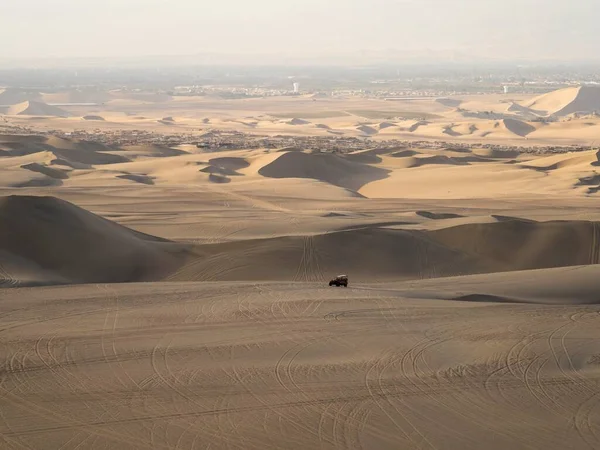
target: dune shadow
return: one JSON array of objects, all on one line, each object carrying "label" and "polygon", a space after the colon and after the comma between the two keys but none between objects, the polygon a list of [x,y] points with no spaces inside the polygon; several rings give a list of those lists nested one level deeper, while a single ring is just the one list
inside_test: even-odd
[{"label": "dune shadow", "polygon": [[148,185],[153,185],[155,184],[153,178],[149,176],[145,175],[129,174],[123,174],[125,175],[121,175],[117,176],[117,178],[122,179],[133,181],[137,183]]},{"label": "dune shadow", "polygon": [[258,173],[264,177],[273,178],[305,178],[312,179],[354,191],[358,191],[363,186],[371,182],[387,178],[390,172],[389,170],[371,166],[367,164],[351,161],[337,155],[325,153],[310,154],[297,152],[284,153],[273,161],[259,169]]},{"label": "dune shadow", "polygon": [[429,211],[417,211],[416,214],[422,217],[429,219],[436,220],[440,220],[456,218],[460,218],[465,217],[458,214],[450,213],[437,213]]},{"label": "dune shadow", "polygon": [[482,303],[507,303],[518,304],[529,303],[529,302],[509,297],[489,294],[485,294],[473,293],[450,298],[450,300],[455,301],[469,302]]},{"label": "dune shadow", "polygon": [[457,137],[462,135],[461,134],[453,130],[453,127],[446,127],[443,129],[443,133],[453,137]]},{"label": "dune shadow", "polygon": [[404,150],[396,152],[390,154],[390,156],[396,158],[409,157],[414,156],[420,154],[419,152],[412,150]]},{"label": "dune shadow", "polygon": [[48,167],[38,163],[32,163],[26,164],[21,166],[21,168],[34,172],[39,173],[54,179],[61,180],[67,179],[69,178],[68,174],[64,171],[59,169]]},{"label": "dune shadow", "polygon": [[224,184],[232,182],[231,181],[231,179],[226,176],[218,174],[212,173],[209,176],[209,181],[213,182],[214,183]]}]

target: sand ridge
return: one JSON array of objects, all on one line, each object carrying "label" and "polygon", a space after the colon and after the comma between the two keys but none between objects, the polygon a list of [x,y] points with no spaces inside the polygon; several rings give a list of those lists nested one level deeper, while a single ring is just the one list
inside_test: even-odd
[{"label": "sand ridge", "polygon": [[578,87],[566,88],[540,96],[525,104],[525,106],[531,110],[547,115],[564,116],[574,113],[585,113],[600,112],[600,87],[596,86],[580,86]]},{"label": "sand ridge", "polygon": [[[67,202],[51,197],[8,196],[0,199],[0,246],[5,264],[13,259],[29,263],[32,273],[34,268],[41,268],[43,272],[41,280],[35,280],[36,284],[52,284],[67,280],[71,283],[140,281],[160,278],[177,267],[178,261],[185,260],[185,247],[131,230],[92,214]],[[18,274],[12,274],[12,279],[18,279]]]},{"label": "sand ridge", "polygon": [[[597,250],[600,226],[595,222],[579,221],[536,221],[497,217],[496,222],[454,225],[428,231],[401,228],[413,222],[400,220],[344,227],[321,234],[254,239],[214,244],[177,243],[134,231],[88,212],[70,203],[52,197],[8,196],[0,204],[0,223],[3,239],[0,243],[4,264],[17,265],[29,261],[29,269],[23,281],[36,284],[151,281],[233,281],[237,280],[324,281],[326,274],[351,271],[356,282],[414,279],[583,265],[600,263]],[[431,220],[464,219],[458,214],[417,211],[416,215]],[[130,177],[133,182],[154,185],[152,179]],[[36,268],[40,269],[40,280],[31,280]],[[10,280],[19,284],[18,274],[12,274]],[[340,217],[340,214],[326,214],[326,218]]]},{"label": "sand ridge", "polygon": [[22,116],[44,116],[61,117],[65,118],[71,115],[69,112],[58,107],[49,105],[45,103],[37,101],[26,101],[9,107],[7,111],[7,115]]},{"label": "sand ridge", "polygon": [[[0,180],[0,188],[39,185],[74,187],[108,182],[111,178],[118,184],[128,181],[173,186],[189,183],[200,186],[207,182],[226,182],[241,187],[243,183],[252,182],[275,186],[282,185],[280,180],[312,180],[352,192],[356,195],[369,198],[461,198],[512,193],[542,194],[550,192],[573,197],[593,194],[599,183],[594,183],[598,162],[597,151],[571,152],[553,156],[519,155],[518,151],[505,151],[494,149],[466,149],[462,151],[413,147],[359,150],[345,154],[334,154],[289,147],[271,150],[231,151],[225,156],[216,156],[192,146],[177,148],[156,144],[112,146],[66,138],[26,136],[6,136],[0,143],[0,165],[6,172]],[[531,131],[526,123],[506,121],[505,126],[523,134]],[[485,182],[485,189],[473,191],[470,183]]]}]

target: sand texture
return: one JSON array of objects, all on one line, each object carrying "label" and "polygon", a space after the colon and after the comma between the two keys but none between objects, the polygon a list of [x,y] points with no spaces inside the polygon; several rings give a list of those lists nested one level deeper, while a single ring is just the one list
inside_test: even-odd
[{"label": "sand texture", "polygon": [[378,141],[397,139],[409,141],[438,140],[453,142],[522,145],[591,145],[600,139],[600,86],[586,85],[559,89],[539,96],[506,94],[466,95],[440,98],[426,97],[417,101],[411,99],[392,101],[347,96],[317,97],[310,95],[224,100],[214,96],[173,96],[148,92],[129,92],[120,90],[78,89],[49,93],[11,89],[0,91],[0,115],[11,125],[66,132],[110,133],[120,130],[135,132],[187,133],[199,136],[216,130],[264,136],[307,136],[367,138]]},{"label": "sand texture", "polygon": [[[484,145],[489,142],[586,145],[598,134],[594,90],[574,88],[536,98],[466,97],[425,100],[414,104],[322,98],[223,100],[87,90],[59,93],[2,91],[0,97],[15,115],[2,116],[10,123],[61,129],[148,130],[194,129],[194,133],[211,133],[211,127],[264,135],[355,136],[376,140],[412,136],[411,143],[381,149],[364,140],[364,147],[333,153],[297,146],[209,151],[194,145],[95,142],[63,136],[6,133],[0,135],[0,449],[361,449],[365,450],[410,449],[599,449],[600,411],[597,399],[600,377],[600,174],[598,149],[540,154]],[[70,117],[58,117],[55,104],[74,102],[107,102],[101,107],[64,107]],[[478,143],[430,147],[420,139],[440,139],[456,142]],[[347,273],[349,287],[328,287],[330,278]],[[401,113],[409,106],[424,117]]]}]

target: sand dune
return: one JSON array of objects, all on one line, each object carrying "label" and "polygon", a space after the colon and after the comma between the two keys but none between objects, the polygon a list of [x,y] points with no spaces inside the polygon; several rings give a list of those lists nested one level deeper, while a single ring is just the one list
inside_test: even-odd
[{"label": "sand dune", "polygon": [[378,130],[375,128],[371,126],[367,125],[361,125],[355,128],[363,134],[369,135],[373,135],[378,133]]},{"label": "sand dune", "polygon": [[511,102],[509,107],[507,108],[507,112],[511,112],[516,113],[522,116],[536,116],[533,111],[529,108],[525,106],[519,104],[515,102]]},{"label": "sand dune", "polygon": [[438,103],[451,108],[456,108],[460,106],[463,100],[451,98],[439,98],[435,100]]},{"label": "sand dune", "polygon": [[[306,152],[299,148],[285,148],[274,151],[245,151],[229,152],[227,156],[208,157],[194,147],[174,148],[161,145],[146,145],[113,147],[82,141],[52,137],[6,137],[0,138],[0,154],[6,157],[1,165],[11,169],[11,176],[2,178],[0,185],[9,187],[22,186],[60,186],[60,176],[45,176],[43,172],[54,168],[69,174],[68,178],[61,178],[70,186],[90,186],[108,182],[111,176],[116,180],[142,181],[147,184],[178,185],[185,183],[200,185],[205,182],[271,182],[275,179],[311,179],[355,192],[368,197],[400,198],[406,195],[465,195],[469,197],[478,191],[472,191],[467,185],[471,182],[485,182],[486,190],[493,193],[499,193],[508,186],[520,192],[562,192],[566,194],[578,192],[595,194],[594,172],[599,159],[594,151],[571,153],[545,157],[536,156],[520,157],[518,151],[505,151],[497,149],[476,149],[471,152],[399,148],[367,149],[341,155]],[[520,169],[539,172],[540,177],[554,172],[551,178],[541,179]],[[464,173],[450,170],[459,166],[474,169]],[[503,124],[499,123],[495,133],[502,133]],[[32,167],[39,175],[32,178]],[[19,168],[30,174],[18,174]],[[436,167],[443,171],[428,171]],[[414,175],[404,170],[417,171]]]},{"label": "sand dune", "polygon": [[[92,169],[92,165],[83,163],[60,158],[56,158],[52,159],[49,163],[51,165],[61,166],[67,168],[75,169],[84,170]],[[53,157],[55,155],[52,153]]]},{"label": "sand dune", "polygon": [[[97,167],[98,173],[90,173],[88,176],[91,183],[101,174],[108,176],[112,173],[126,174],[127,173],[147,176],[152,178],[156,184],[173,185],[196,185],[204,182],[208,180],[207,170],[204,172],[200,171],[210,165],[200,155],[183,155],[171,157],[145,157],[139,158],[135,157],[130,161],[126,161],[122,163],[116,163],[109,166]],[[108,182],[106,179],[102,182]]]},{"label": "sand dune", "polygon": [[[524,170],[507,161],[501,161],[478,164],[463,163],[457,164],[448,164],[448,160],[441,162],[438,158],[428,161],[443,163],[415,166],[414,158],[395,158],[397,169],[391,171],[387,178],[369,183],[362,187],[359,192],[364,196],[370,198],[454,199],[494,198],[506,196],[507,191],[523,195],[555,193],[559,190],[566,193],[573,193],[573,180],[565,179],[561,180],[549,179],[545,173],[533,170]],[[474,189],[473,186],[484,186],[484,189]],[[432,156],[425,157],[425,162]]]},{"label": "sand dune", "polygon": [[451,157],[444,155],[434,155],[432,156],[418,156],[410,158],[406,158],[407,163],[406,167],[410,168],[415,167],[419,167],[427,165],[467,165],[472,158],[466,157]]},{"label": "sand dune", "polygon": [[419,283],[419,288],[407,295],[424,296],[419,290],[426,290],[428,298],[434,298],[474,302],[495,303],[523,303],[565,305],[597,305],[600,301],[597,279],[600,274],[600,265],[584,265],[578,266],[508,272],[427,280]]},{"label": "sand dune", "polygon": [[75,149],[56,148],[51,151],[59,158],[76,163],[91,165],[99,165],[114,164],[128,162],[128,158],[117,154],[113,154],[103,151],[99,151]]},{"label": "sand dune", "polygon": [[402,150],[392,153],[390,156],[397,158],[401,158],[414,156],[419,154],[419,152],[412,150],[406,149],[408,150]]},{"label": "sand dune", "polygon": [[387,174],[387,170],[349,161],[336,155],[326,154],[309,154],[297,152],[282,153],[271,162],[258,170],[259,175],[271,178],[309,178],[325,182],[355,191],[365,184],[375,180],[385,178]]},{"label": "sand dune", "polygon": [[210,164],[220,167],[235,171],[241,169],[248,167],[250,163],[246,159],[237,157],[218,157],[216,158],[211,158],[209,161]]},{"label": "sand dune", "polygon": [[585,119],[576,119],[545,124],[536,131],[535,135],[529,137],[549,142],[562,140],[572,138],[576,138],[583,142],[591,143],[596,141],[600,136],[600,131],[598,119],[594,117],[591,122]]},{"label": "sand dune", "polygon": [[[57,283],[65,280],[72,283],[115,282],[137,281],[158,279],[175,270],[185,257],[185,250],[182,246],[128,229],[90,213],[67,202],[50,197],[10,196],[0,199],[0,248],[6,261],[14,257],[20,262],[27,261],[31,270],[42,269],[41,283]],[[20,274],[13,274],[17,280]]]},{"label": "sand dune", "polygon": [[553,155],[534,159],[520,164],[529,167],[534,167],[546,170],[552,170],[570,168],[580,167],[584,169],[599,165],[600,157],[599,152],[591,150],[591,151]]},{"label": "sand dune", "polygon": [[22,168],[43,174],[51,178],[58,179],[68,179],[68,174],[63,170],[46,166],[41,164],[35,163],[26,164],[21,166]]},{"label": "sand dune", "polygon": [[306,120],[298,118],[294,118],[290,120],[285,122],[286,124],[291,125],[295,125],[293,126],[300,125],[306,125],[310,124],[310,122]]},{"label": "sand dune", "polygon": [[164,157],[169,157],[183,155],[188,155],[187,151],[156,144],[146,144],[144,145],[129,145],[123,146],[117,149],[111,149],[112,155],[116,152],[125,157],[134,157],[141,156],[161,158]]},{"label": "sand dune", "polygon": [[347,160],[360,163],[367,164],[377,164],[382,162],[382,159],[377,153],[370,150],[365,150],[361,151],[358,151],[347,154],[342,157]]},{"label": "sand dune", "polygon": [[20,115],[31,116],[40,116],[65,117],[71,117],[70,113],[60,108],[46,104],[46,103],[35,101],[27,101],[11,106],[7,111],[7,115],[12,115],[16,116]]},{"label": "sand dune", "polygon": [[0,169],[14,169],[22,167],[24,165],[34,163],[45,165],[51,164],[55,157],[55,155],[50,151],[39,150],[39,152],[27,153],[23,152],[23,154],[20,153],[12,155],[10,150],[1,150],[2,146],[0,143]]},{"label": "sand dune", "polygon": [[19,189],[28,188],[44,188],[60,186],[64,183],[62,180],[56,177],[52,177],[45,174],[38,170],[29,170],[26,168],[21,167],[20,170],[10,169],[4,170],[3,176],[0,180],[0,187],[5,188],[15,188]]},{"label": "sand dune", "polygon": [[[229,152],[227,156],[208,157],[194,147],[174,148],[161,145],[146,145],[113,147],[82,141],[52,137],[6,137],[0,138],[0,154],[6,157],[0,166],[10,168],[11,174],[0,179],[0,186],[12,187],[59,186],[62,175],[44,176],[45,168],[57,169],[70,176],[61,179],[69,186],[97,186],[108,181],[111,176],[121,185],[121,180],[140,181],[147,184],[178,185],[185,183],[200,185],[205,182],[257,182],[274,183],[275,179],[310,179],[348,190],[362,196],[377,198],[398,198],[417,195],[464,196],[470,197],[481,190],[473,190],[467,185],[472,182],[485,183],[486,190],[480,192],[501,193],[508,186],[515,192],[561,192],[565,195],[580,193],[595,194],[594,171],[598,164],[598,157],[594,151],[570,153],[544,157],[538,156],[520,157],[518,150],[504,151],[500,149],[474,149],[473,153],[446,149],[431,151],[424,149],[390,148],[361,150],[342,155],[306,152],[299,148],[285,148],[273,151],[245,151]],[[501,122],[494,133],[509,133]],[[464,172],[453,171],[453,167],[474,168]],[[526,123],[506,123],[517,128]],[[32,167],[40,176],[32,176]],[[30,173],[20,175],[19,169]],[[551,174],[552,178],[538,178]]]},{"label": "sand dune", "polygon": [[[306,237],[287,237],[202,246],[197,251],[200,257],[170,277],[174,280],[259,280],[312,281],[323,280],[324,274],[346,271],[352,273],[355,280],[360,282],[424,278],[573,266],[599,263],[600,227],[595,222],[537,222],[508,219],[494,223],[465,224],[426,232],[397,230],[366,226],[351,230]],[[438,220],[461,217],[455,214],[437,214],[421,212],[426,218]],[[254,260],[262,261],[260,267],[253,264]],[[361,258],[352,257],[359,254]]]},{"label": "sand dune", "polygon": [[122,175],[117,175],[117,178],[133,181],[133,182],[148,185],[154,185],[154,178],[146,175],[138,174],[124,174]]},{"label": "sand dune", "polygon": [[[176,244],[128,229],[94,215],[69,203],[49,197],[12,196],[3,198],[0,204],[0,247],[4,263],[17,267],[27,267],[27,279],[38,284],[55,283],[121,282],[146,280],[201,281],[265,280],[298,281],[323,281],[328,274],[346,271],[351,273],[356,282],[400,280],[574,266],[600,263],[600,227],[596,222],[574,221],[535,222],[507,218],[499,222],[466,224],[427,231],[388,229],[366,224],[347,230],[311,236],[294,236],[195,246]],[[448,213],[440,214],[423,211],[417,214],[429,219],[445,220],[461,216]],[[151,184],[148,178],[122,177],[138,183]],[[32,274],[41,269],[39,280],[35,280]],[[13,274],[12,279],[19,280],[19,274]]]},{"label": "sand dune", "polygon": [[594,86],[581,86],[579,87],[567,88],[554,91],[536,98],[524,105],[532,110],[541,112],[546,115],[565,116],[575,113],[583,113],[600,112],[600,87]]},{"label": "sand dune", "polygon": [[209,181],[213,183],[224,184],[231,182],[231,180],[227,175],[220,173],[210,173],[208,179]]},{"label": "sand dune", "polygon": [[429,124],[429,122],[425,121],[409,121],[408,123],[404,123],[400,125],[399,124],[400,129],[412,133],[416,132],[420,127],[425,126]]},{"label": "sand dune", "polygon": [[199,171],[201,172],[210,174],[209,179],[210,181],[220,183],[226,183],[230,181],[229,176],[243,176],[243,174],[237,171],[247,168],[250,164],[246,159],[238,157],[217,157],[209,160],[209,165],[208,165]]},{"label": "sand dune", "polygon": [[[540,155],[509,146],[588,145],[596,139],[599,121],[594,116],[530,122],[529,107],[511,107],[506,95],[456,97],[470,117],[432,100],[394,103],[411,111],[392,113],[378,100],[328,98],[315,104],[305,97],[234,100],[179,98],[162,104],[147,98],[112,100],[101,109],[108,120],[88,123],[79,117],[98,113],[98,107],[76,106],[76,119],[6,116],[2,122],[7,128],[36,126],[68,130],[177,131],[193,140],[210,131],[201,118],[211,117],[211,129],[268,135],[335,135],[354,139],[353,150],[334,153],[310,142],[293,147],[212,151],[188,145],[106,145],[51,136],[0,136],[0,191],[0,238],[0,448],[81,448],[342,449],[587,449],[596,447],[600,433],[596,397],[600,363],[598,332],[600,256],[600,154],[594,150]],[[292,117],[314,118],[330,129],[284,123]],[[328,287],[328,280],[339,272],[350,275],[349,288]],[[378,122],[394,116],[429,118],[427,123],[411,121]],[[400,140],[396,147],[375,148],[394,136]],[[339,118],[324,115],[348,110],[361,114]],[[156,118],[178,118],[176,127],[156,122]],[[356,129],[363,124],[378,131],[370,137]],[[272,121],[264,112],[292,111]],[[526,95],[509,100],[525,106]],[[547,113],[539,102],[537,115]]]},{"label": "sand dune", "polygon": [[524,137],[531,133],[537,129],[535,127],[525,122],[514,119],[503,119],[502,122],[503,127],[509,131],[519,136]]},{"label": "sand dune", "polygon": [[520,152],[517,150],[500,149],[488,148],[484,148],[480,149],[477,149],[473,151],[474,154],[485,158],[500,159],[513,159],[519,156]]},{"label": "sand dune", "polygon": [[478,131],[477,125],[470,123],[464,123],[460,124],[455,124],[447,128],[444,132],[452,136],[459,136],[472,135]]},{"label": "sand dune", "polygon": [[[217,165],[209,165],[204,168],[199,170],[200,172],[207,173],[214,175],[218,175],[223,177],[240,175],[239,173],[232,169],[223,166]],[[214,176],[212,181],[219,181],[219,179],[214,179]]]},{"label": "sand dune", "polygon": [[548,222],[539,223],[519,220],[509,220],[496,223],[466,225],[454,228],[448,228],[431,232],[430,236],[437,241],[448,246],[505,266],[511,270],[522,270],[590,264],[598,264],[599,234],[600,229],[596,223],[572,221]]},{"label": "sand dune", "polygon": [[454,123],[446,125],[442,125],[442,129],[441,133],[452,137],[478,137],[483,138],[488,137],[492,134],[496,137],[502,136],[507,137],[525,137],[536,130],[536,127],[526,122],[517,119],[509,118],[504,118],[498,121],[494,121],[490,120],[485,123],[476,124],[471,122]]},{"label": "sand dune", "polygon": [[57,158],[63,165],[67,165],[79,169],[88,168],[92,165],[97,164],[101,165],[128,162],[128,158],[118,154],[118,149],[107,147],[101,144],[59,138],[55,137],[27,136],[20,138],[17,136],[5,138],[4,142],[0,142],[0,149],[7,148],[4,152],[13,157],[27,155],[33,155],[37,153],[44,154],[49,152]]},{"label": "sand dune", "polygon": [[379,130],[383,130],[387,128],[390,128],[396,126],[396,124],[395,123],[387,122],[382,122],[378,124],[377,127]]},{"label": "sand dune", "polygon": [[[114,92],[106,94],[109,100],[100,104],[72,106],[77,110],[76,116],[97,119],[88,121],[61,120],[57,115],[11,116],[13,121],[69,131],[74,131],[79,127],[91,130],[99,128],[109,131],[123,127],[128,129],[135,128],[151,131],[155,128],[163,133],[188,132],[194,133],[210,124],[215,128],[261,135],[287,134],[301,136],[311,135],[369,137],[379,140],[396,138],[409,139],[446,139],[470,141],[517,141],[526,136],[528,140],[545,145],[553,139],[580,144],[598,139],[598,131],[592,127],[584,127],[583,122],[599,122],[591,113],[596,109],[585,106],[573,108],[584,112],[565,112],[560,117],[574,121],[574,128],[569,128],[558,122],[552,122],[540,127],[535,123],[550,112],[539,109],[531,109],[527,106],[534,101],[523,95],[506,96],[494,95],[455,96],[435,101],[403,102],[401,111],[389,111],[389,104],[382,106],[383,101],[367,101],[360,99],[326,99],[333,109],[321,109],[321,105],[312,105],[317,111],[293,102],[289,98],[255,99],[250,102],[227,102],[222,99],[206,97],[174,98],[140,92]],[[55,94],[44,94],[42,98],[47,103],[68,103],[70,94],[66,91]],[[530,123],[536,130],[519,127],[516,131],[503,125],[502,121],[510,120],[535,121]],[[97,93],[92,89],[73,94],[72,99],[93,100]],[[595,87],[583,86],[579,97],[591,99],[593,95],[584,92]],[[404,117],[408,120],[383,120],[388,117]],[[364,116],[367,122],[351,121]],[[223,102],[229,104],[225,109],[218,105]],[[536,108],[542,108],[544,101],[540,100]],[[273,111],[273,116],[265,115],[266,110]],[[344,111],[355,112],[357,116],[348,115]],[[427,122],[415,121],[426,117]],[[106,123],[101,123],[98,117],[104,118]],[[493,126],[496,122],[500,123],[497,129]]]},{"label": "sand dune", "polygon": [[459,218],[463,217],[463,216],[453,213],[439,213],[428,211],[417,211],[416,214],[423,217],[434,220],[442,220]]},{"label": "sand dune", "polygon": [[164,125],[175,125],[176,122],[174,118],[170,116],[166,116],[168,117],[163,117],[163,118],[158,120],[157,122]]},{"label": "sand dune", "polygon": [[388,164],[389,166],[398,169],[407,169],[421,167],[431,165],[456,166],[466,166],[472,163],[484,163],[492,160],[476,155],[461,156],[441,154],[433,155],[428,155],[413,153],[409,151],[399,153],[391,156],[396,160]]},{"label": "sand dune", "polygon": [[[436,265],[436,275],[457,275],[464,271],[471,273],[478,268],[481,261],[436,243],[419,233],[371,228],[367,228],[308,237],[285,237],[201,246],[197,250],[200,257],[167,279],[172,280],[224,281],[231,280],[325,281],[327,274],[349,271],[355,280],[362,282],[401,279],[412,279],[433,276],[432,268],[426,264],[426,259]],[[252,262],[261,261],[259,265]],[[493,266],[489,265],[490,272]]]}]

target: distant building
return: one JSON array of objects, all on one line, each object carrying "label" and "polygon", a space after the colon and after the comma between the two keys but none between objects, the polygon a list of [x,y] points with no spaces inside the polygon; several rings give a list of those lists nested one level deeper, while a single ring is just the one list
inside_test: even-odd
[{"label": "distant building", "polygon": [[300,93],[299,92],[299,84],[300,83],[297,82],[293,83],[293,92],[296,94]]},{"label": "distant building", "polygon": [[503,86],[504,94],[507,94],[509,91],[509,86],[505,85]]}]

